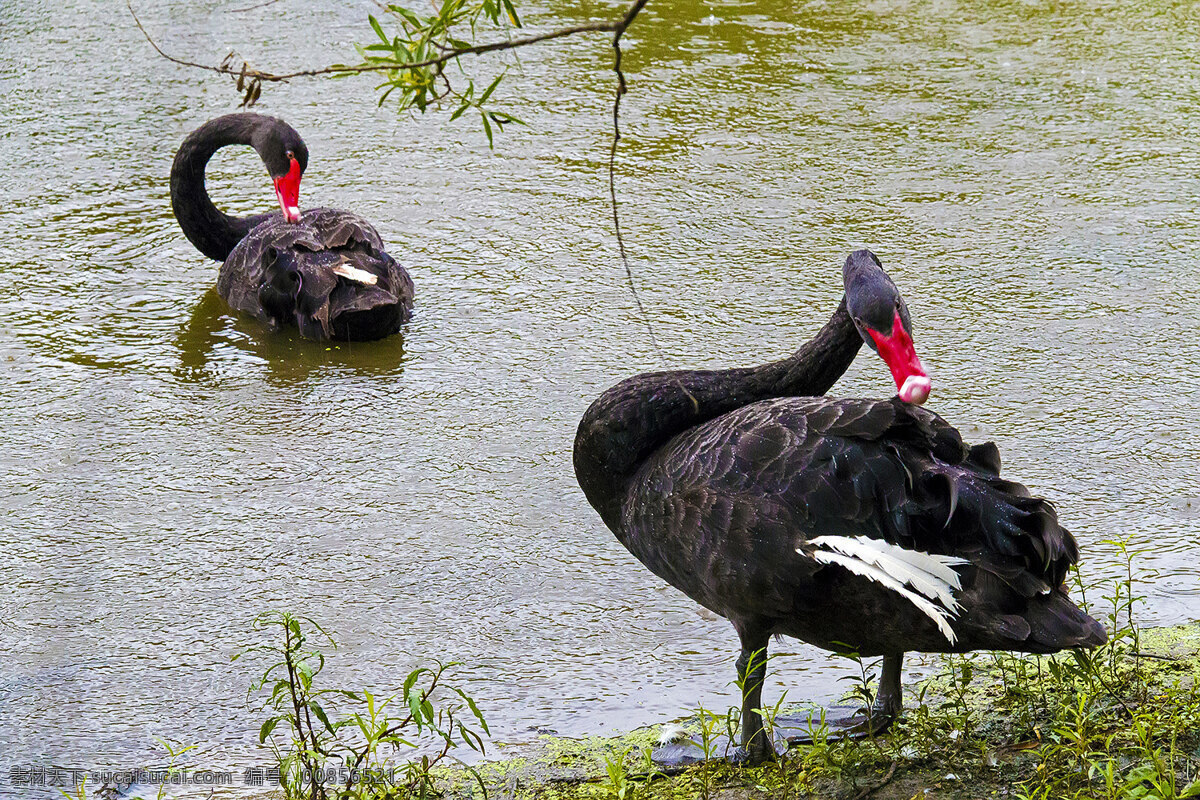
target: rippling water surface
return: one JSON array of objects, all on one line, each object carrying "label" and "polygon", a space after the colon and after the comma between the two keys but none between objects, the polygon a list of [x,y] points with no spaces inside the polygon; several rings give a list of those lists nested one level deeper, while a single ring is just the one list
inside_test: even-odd
[{"label": "rippling water surface", "polygon": [[[621,377],[660,366],[624,282],[608,217],[606,171],[612,85],[604,39],[574,40],[527,51],[505,81],[501,105],[530,123],[502,133],[492,154],[475,123],[376,109],[370,81],[301,81],[267,90],[259,106],[298,127],[313,153],[302,200],[352,209],[371,219],[418,284],[416,317],[400,338],[333,347],[267,331],[228,312],[212,290],[217,270],[183,239],[168,208],[168,166],[184,134],[237,102],[225,82],[155,57],[120,2],[27,2],[0,9],[0,496],[0,769],[23,763],[126,767],[160,762],[155,736],[199,745],[194,764],[238,769],[256,762],[256,716],[243,702],[255,665],[229,657],[255,638],[250,621],[267,608],[306,611],[329,627],[343,644],[330,668],[341,683],[387,689],[419,662],[455,660],[501,742],[523,744],[547,728],[569,736],[623,729],[730,702],[734,632],[653,577],[616,543],[577,490],[569,460],[576,422],[592,398]],[[1083,545],[1085,579],[1100,582],[1124,568],[1105,541],[1120,537],[1143,549],[1147,624],[1200,618],[1200,432],[1200,303],[1200,145],[1195,135],[1200,15],[1190,2],[652,2],[627,38],[629,79],[617,184],[641,296],[671,366],[754,364],[792,351],[836,306],[844,254],[864,244],[879,254],[910,300],[919,351],[935,378],[934,407],[972,439],[995,438],[1011,474],[1052,499]],[[374,4],[283,1],[246,13],[249,2],[140,1],[142,18],[168,51],[216,62],[230,49],[281,70],[348,59]],[[271,190],[256,156],[222,151],[209,171],[217,201],[238,213],[268,208]],[[843,668],[818,651],[787,642],[770,691],[820,699],[836,695]],[[615,14],[617,5],[552,2],[525,10],[535,27]],[[892,390],[883,364],[863,357],[835,391],[875,396]]]}]

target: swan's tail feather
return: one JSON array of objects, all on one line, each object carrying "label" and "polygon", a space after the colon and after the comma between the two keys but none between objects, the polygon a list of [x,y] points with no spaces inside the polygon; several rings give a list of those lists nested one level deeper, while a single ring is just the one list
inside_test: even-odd
[{"label": "swan's tail feather", "polygon": [[1030,602],[1030,607],[1023,616],[1030,626],[1029,642],[1045,648],[1048,652],[1069,648],[1100,646],[1107,641],[1107,635],[1101,623],[1092,618],[1072,602],[1063,590],[1057,589],[1046,596],[1036,598]]},{"label": "swan's tail feather", "polygon": [[[1016,591],[1027,597],[1048,593],[1054,587],[1061,585],[1070,566],[1078,560],[1078,550],[1074,538],[1059,523],[1053,506],[1047,500],[1032,496],[1024,486],[980,472],[965,472],[956,468],[935,468],[926,473],[920,484],[923,491],[910,510],[914,520],[914,538],[930,542],[934,550],[959,553],[977,566],[999,576]],[[987,461],[987,454],[979,456],[981,461]]]},{"label": "swan's tail feather", "polygon": [[1050,653],[1069,648],[1092,647],[1103,644],[1107,638],[1104,627],[1071,601],[1064,587],[1058,587],[1048,592],[1025,597],[1012,592],[1003,578],[981,569],[975,572],[966,591],[976,597],[990,597],[994,600],[975,607],[969,602],[963,616],[965,639],[978,648],[1013,650],[1034,653]]}]

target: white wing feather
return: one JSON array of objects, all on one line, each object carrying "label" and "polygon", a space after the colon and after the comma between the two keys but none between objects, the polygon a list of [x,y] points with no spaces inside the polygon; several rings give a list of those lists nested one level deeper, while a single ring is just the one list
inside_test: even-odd
[{"label": "white wing feather", "polygon": [[888,552],[896,558],[906,561],[922,571],[927,572],[956,589],[961,588],[960,575],[950,567],[966,565],[970,563],[967,559],[913,551],[883,542],[878,542],[889,548]]},{"label": "white wing feather", "polygon": [[959,607],[951,592],[962,588],[958,573],[951,569],[951,565],[963,565],[969,562],[961,558],[911,551],[884,541],[862,537],[824,536],[811,540],[810,544],[829,549],[876,566],[903,584],[910,586],[925,596],[955,610]]},{"label": "white wing feather", "polygon": [[346,263],[341,263],[331,269],[334,274],[362,284],[371,286],[376,285],[378,281],[378,277],[372,273],[352,266]]},{"label": "white wing feather", "polygon": [[810,540],[808,544],[831,551],[818,550],[811,556],[820,563],[837,564],[897,592],[929,617],[952,645],[958,639],[949,624],[961,608],[953,593],[961,588],[961,578],[951,567],[970,563],[962,558],[912,551],[880,540],[864,537],[821,536]]}]

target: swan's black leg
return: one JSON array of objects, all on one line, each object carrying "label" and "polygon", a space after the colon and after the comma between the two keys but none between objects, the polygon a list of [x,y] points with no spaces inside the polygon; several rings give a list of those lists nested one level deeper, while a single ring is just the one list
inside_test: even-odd
[{"label": "swan's black leg", "polygon": [[879,718],[878,722],[883,722],[885,728],[901,714],[903,703],[900,677],[904,653],[883,657],[879,688],[873,705],[872,716]]},{"label": "swan's black leg", "polygon": [[775,757],[775,737],[766,729],[759,710],[762,706],[762,689],[765,678],[769,636],[766,632],[745,630],[738,626],[742,649],[737,661],[738,681],[742,689],[742,726],[740,747],[730,737],[722,734],[705,742],[697,733],[670,740],[663,740],[653,752],[653,760],[661,765],[677,766],[701,762],[709,758],[722,759],[738,764],[757,765]]},{"label": "swan's black leg", "polygon": [[738,678],[743,692],[742,713],[742,747],[745,752],[745,759],[750,764],[758,764],[774,758],[773,735],[764,728],[763,720],[759,711],[762,707],[762,690],[766,673],[768,636],[750,636],[742,634],[742,650],[737,662]]}]

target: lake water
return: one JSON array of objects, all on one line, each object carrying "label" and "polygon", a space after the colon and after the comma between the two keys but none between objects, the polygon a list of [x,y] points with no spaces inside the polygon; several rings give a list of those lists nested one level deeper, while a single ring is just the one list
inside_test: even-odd
[{"label": "lake water", "polygon": [[[499,135],[491,153],[477,121],[376,109],[371,79],[301,81],[266,88],[258,110],[284,117],[303,133],[312,154],[301,202],[350,208],[371,220],[417,284],[416,317],[401,336],[370,344],[322,345],[267,331],[228,312],[213,291],[217,269],[185,241],[168,208],[168,170],[185,133],[237,105],[227,81],[168,63],[150,51],[122,2],[25,0],[0,9],[0,462],[0,794],[16,793],[7,770],[23,764],[130,768],[163,762],[155,736],[195,745],[191,766],[236,769],[267,761],[255,747],[260,716],[244,702],[257,664],[229,657],[260,638],[249,626],[259,612],[280,608],[314,616],[339,639],[330,680],[385,692],[417,664],[461,660],[458,677],[486,712],[497,742],[520,747],[547,729],[566,735],[614,732],[733,702],[734,631],[652,576],[617,543],[578,491],[570,463],[575,424],[594,396],[623,377],[660,366],[617,260],[606,185],[612,87],[609,44],[599,35],[526,49],[498,92],[499,106],[528,121]],[[1200,618],[1200,429],[1200,210],[1200,139],[1196,138],[1200,12],[1192,2],[694,2],[653,0],[629,34],[618,189],[631,262],[668,366],[750,365],[788,354],[825,320],[840,298],[840,263],[851,248],[871,246],[907,295],[918,348],[934,379],[932,406],[973,440],[995,439],[1010,475],[1053,500],[1082,545],[1084,579],[1098,585],[1124,569],[1107,539],[1139,547],[1147,625]],[[351,59],[372,2],[272,3],[138,0],[142,20],[168,52],[216,63],[231,49],[279,71]],[[769,695],[828,700],[847,666],[791,641],[771,673]],[[254,152],[222,151],[209,171],[217,202],[239,213],[271,207],[270,185]],[[618,4],[519,6],[535,29],[617,14]],[[894,390],[882,362],[864,355],[834,391],[881,396]],[[504,58],[468,62],[486,78]]]}]

